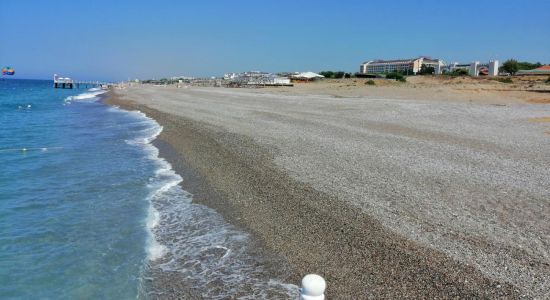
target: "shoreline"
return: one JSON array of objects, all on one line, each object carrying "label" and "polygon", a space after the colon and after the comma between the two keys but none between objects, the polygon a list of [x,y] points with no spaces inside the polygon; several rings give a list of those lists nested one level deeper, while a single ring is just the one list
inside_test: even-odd
[{"label": "shoreline", "polygon": [[[298,295],[298,286],[291,287],[296,280],[290,281],[293,275],[285,261],[272,253],[267,253],[258,240],[251,236],[238,225],[230,224],[235,230],[230,227],[224,229],[233,235],[241,231],[247,235],[239,249],[229,249],[233,253],[232,258],[239,267],[242,263],[244,273],[248,271],[247,266],[256,264],[257,268],[249,283],[244,285],[242,291],[238,290],[232,295],[237,297],[254,295],[263,298],[267,296],[286,299],[288,295]],[[201,299],[205,298],[205,291],[193,285],[195,278],[189,278],[177,271],[163,271],[163,266],[166,262],[166,254],[152,261],[148,259],[144,270],[146,275],[142,278],[141,291],[146,298],[153,297],[153,299]],[[169,163],[170,169],[185,180],[178,184],[186,194],[192,195],[192,203],[200,205],[210,208],[207,204],[215,203],[223,197],[208,184],[202,176],[198,175],[186,161],[169,143],[162,139],[163,130],[149,144],[158,150],[158,159],[164,160]],[[139,109],[125,101],[117,101],[111,91],[100,96],[98,101],[109,106],[115,106],[123,110],[139,112],[152,119],[161,126],[164,125],[144,112],[145,106]],[[216,282],[217,278],[208,276],[215,281],[210,283],[206,294],[213,293],[211,296],[219,297],[218,292],[225,296],[224,288],[235,288],[230,284],[225,287],[226,283]],[[260,287],[268,289],[252,292],[250,285],[256,285],[261,278]],[[167,240],[151,232],[156,240],[164,247]],[[273,286],[280,286],[280,291],[273,291]],[[214,249],[224,245],[210,244]],[[201,209],[194,213],[201,213]],[[226,242],[232,238],[228,236]],[[150,204],[155,207],[154,203]]]},{"label": "shoreline", "polygon": [[[184,178],[183,188],[198,196],[193,201],[207,205],[220,213],[232,224],[245,229],[255,237],[266,256],[276,256],[290,265],[289,279],[296,284],[303,275],[312,272],[320,273],[326,278],[329,286],[327,297],[406,297],[520,297],[513,286],[488,279],[472,267],[460,263],[435,250],[428,249],[388,230],[377,221],[359,210],[292,178],[277,168],[269,151],[257,145],[249,138],[233,134],[212,126],[159,111],[116,96],[111,92],[105,103],[118,106],[128,110],[140,110],[163,126],[164,130],[154,143],[160,146],[161,155],[171,163],[175,171]],[[186,185],[187,181],[196,182],[196,186]],[[170,151],[165,149],[171,149],[175,155],[167,155]],[[185,174],[186,170],[192,170],[191,174]]]}]

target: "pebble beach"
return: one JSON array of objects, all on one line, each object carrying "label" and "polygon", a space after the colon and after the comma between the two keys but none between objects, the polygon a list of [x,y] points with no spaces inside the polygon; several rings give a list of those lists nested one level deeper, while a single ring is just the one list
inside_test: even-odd
[{"label": "pebble beach", "polygon": [[[550,123],[539,121],[550,115],[550,106],[502,98],[497,95],[462,100],[454,93],[449,101],[431,90],[410,92],[403,88],[387,93],[353,92],[341,95],[318,89],[313,92],[268,89],[184,88],[139,85],[112,91],[107,103],[131,110],[140,110],[164,127],[155,142],[160,153],[183,179],[181,186],[193,195],[193,200],[218,212],[231,224],[251,234],[256,250],[265,260],[265,268],[286,281],[298,284],[303,274],[318,273],[327,280],[329,299],[398,298],[550,298],[550,226],[550,179]],[[175,278],[165,277],[157,284],[174,287]]]}]

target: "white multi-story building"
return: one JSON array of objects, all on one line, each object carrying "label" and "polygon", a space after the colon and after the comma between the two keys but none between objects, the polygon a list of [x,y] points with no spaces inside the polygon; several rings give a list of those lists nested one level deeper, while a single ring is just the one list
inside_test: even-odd
[{"label": "white multi-story building", "polygon": [[415,74],[420,71],[420,70],[423,65],[426,66],[433,67],[436,74],[441,74],[442,69],[445,65],[443,61],[439,59],[433,59],[426,57],[420,57],[418,58],[409,59],[391,60],[381,60],[369,61],[361,64],[360,69],[360,73],[364,74],[368,74],[389,73],[398,71],[405,73]]}]

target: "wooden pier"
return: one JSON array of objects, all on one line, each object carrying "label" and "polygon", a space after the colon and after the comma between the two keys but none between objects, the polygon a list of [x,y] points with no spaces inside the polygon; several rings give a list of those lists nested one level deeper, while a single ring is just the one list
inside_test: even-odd
[{"label": "wooden pier", "polygon": [[61,77],[56,74],[54,74],[54,88],[70,89],[77,88],[84,88],[105,87],[105,88],[109,87],[113,85],[112,83],[101,82],[97,81],[76,81],[70,78],[66,77]]}]

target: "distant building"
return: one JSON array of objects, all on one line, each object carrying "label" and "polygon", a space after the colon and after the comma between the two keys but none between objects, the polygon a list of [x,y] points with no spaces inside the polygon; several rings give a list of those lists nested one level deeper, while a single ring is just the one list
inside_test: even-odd
[{"label": "distant building", "polygon": [[223,79],[226,80],[231,80],[236,78],[240,75],[237,73],[226,73],[225,75],[224,73]]},{"label": "distant building", "polygon": [[374,74],[395,72],[397,71],[405,73],[415,74],[420,71],[421,67],[424,66],[433,67],[436,74],[441,74],[442,69],[445,65],[443,61],[438,59],[432,59],[428,57],[419,57],[411,59],[387,60],[379,60],[369,61],[361,64],[360,69],[360,74]]},{"label": "distant building", "polygon": [[286,77],[282,77],[275,74],[265,72],[255,71],[247,71],[249,72],[237,73],[228,73],[224,74],[223,79],[228,82],[229,85],[234,86],[272,86],[291,85],[290,79]]}]

